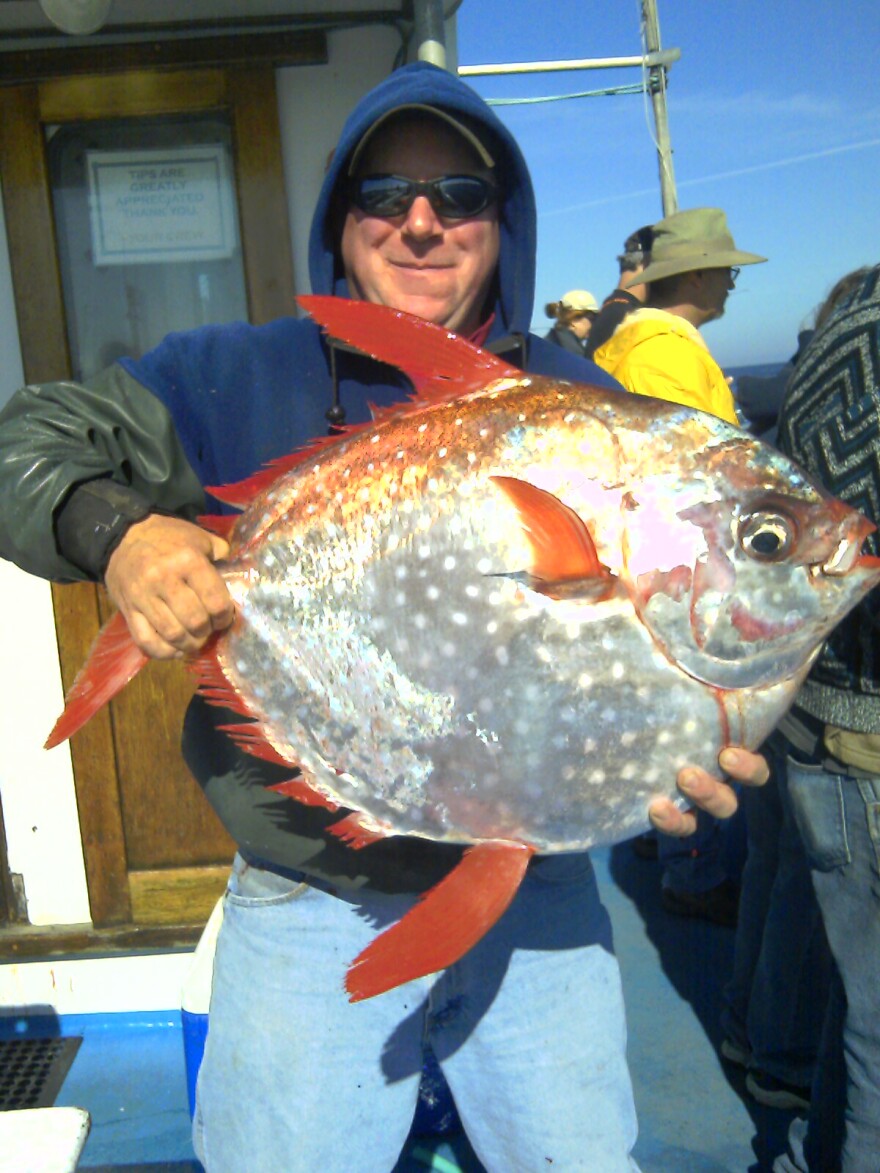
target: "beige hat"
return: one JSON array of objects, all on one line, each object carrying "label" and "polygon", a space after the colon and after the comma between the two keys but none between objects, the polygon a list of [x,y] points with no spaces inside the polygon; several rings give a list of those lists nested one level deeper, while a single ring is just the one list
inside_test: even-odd
[{"label": "beige hat", "polygon": [[563,295],[560,299],[560,305],[568,309],[582,313],[593,312],[598,312],[599,307],[595,297],[589,291],[583,290],[571,290]]},{"label": "beige hat", "polygon": [[424,103],[412,103],[399,106],[387,112],[374,122],[362,137],[353,151],[347,173],[352,176],[356,173],[357,167],[367,147],[379,129],[402,113],[417,112],[431,116],[444,122],[459,134],[474,150],[486,168],[491,169],[494,165],[494,159],[481,137],[469,126],[464,122],[461,115],[454,116],[445,110]]},{"label": "beige hat", "polygon": [[625,286],[648,283],[679,274],[703,269],[732,267],[765,262],[768,258],[737,249],[728,228],[725,212],[716,208],[698,208],[678,212],[654,224],[650,265],[627,282]]}]

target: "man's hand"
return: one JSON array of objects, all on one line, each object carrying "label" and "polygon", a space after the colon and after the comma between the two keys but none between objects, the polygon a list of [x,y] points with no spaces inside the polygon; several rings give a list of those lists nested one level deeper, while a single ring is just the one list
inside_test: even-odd
[{"label": "man's hand", "polygon": [[[737,797],[731,786],[698,767],[688,766],[681,770],[677,780],[679,789],[692,803],[718,818],[729,818],[737,809]],[[720,768],[733,779],[745,785],[760,786],[765,784],[769,776],[769,767],[762,756],[739,747],[725,747],[719,757]],[[669,799],[657,799],[649,806],[649,816],[652,824],[658,831],[675,836],[686,836],[696,831],[696,818],[692,810],[680,811]]]},{"label": "man's hand", "polygon": [[123,615],[135,643],[150,657],[158,659],[180,658],[199,649],[214,631],[221,630],[231,624],[234,614],[233,604],[225,583],[213,563],[228,554],[228,544],[222,539],[182,519],[154,514],[130,527],[111,556],[105,573],[105,583],[110,596]]}]

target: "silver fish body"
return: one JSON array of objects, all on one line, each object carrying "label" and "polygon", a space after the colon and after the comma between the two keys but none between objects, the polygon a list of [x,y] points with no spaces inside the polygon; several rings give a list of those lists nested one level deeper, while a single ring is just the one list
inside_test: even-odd
[{"label": "silver fish body", "polygon": [[[460,400],[395,417],[319,452],[308,464],[287,473],[250,505],[235,528],[225,575],[238,609],[238,620],[217,646],[220,667],[281,757],[298,762],[310,784],[339,805],[356,810],[380,832],[467,843],[486,839],[521,840],[544,852],[569,851],[628,838],[645,828],[651,798],[675,795],[674,776],[688,762],[713,770],[723,744],[757,747],[785,711],[830,629],[880,578],[874,559],[858,559],[870,523],[826,495],[780,454],[720,420],[673,405],[535,377],[507,378]],[[534,540],[544,502],[573,510],[571,527],[563,517],[563,547],[582,524],[602,571],[548,582]],[[524,512],[505,487],[506,478],[540,491]]]}]

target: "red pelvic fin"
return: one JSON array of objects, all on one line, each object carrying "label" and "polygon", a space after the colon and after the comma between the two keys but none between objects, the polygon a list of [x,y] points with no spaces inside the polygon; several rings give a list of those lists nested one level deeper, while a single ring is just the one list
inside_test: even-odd
[{"label": "red pelvic fin", "polygon": [[343,819],[329,827],[328,831],[354,849],[361,849],[387,837],[384,831],[377,829],[375,822],[359,812],[352,812]]},{"label": "red pelvic fin", "polygon": [[217,659],[216,646],[216,637],[209,640],[193,658],[187,662],[187,667],[196,678],[198,691],[209,703],[226,708],[247,718],[251,718],[255,716],[237,691],[224,674]]},{"label": "red pelvic fin", "polygon": [[609,596],[614,590],[617,579],[599,559],[593,539],[585,523],[576,512],[552,494],[520,479],[497,475],[489,478],[505,492],[517,510],[532,547],[533,557],[531,572],[537,582],[536,588],[552,596],[555,588],[576,583],[583,584],[584,592],[598,601]]},{"label": "red pelvic fin", "polygon": [[445,328],[404,312],[371,303],[332,297],[311,295],[298,297],[298,302],[330,335],[363,351],[379,361],[398,367],[411,378],[422,402],[443,402],[482,388],[500,378],[522,378],[522,372],[488,352],[480,349]]},{"label": "red pelvic fin", "polygon": [[101,630],[93,644],[83,667],[78,674],[66,699],[65,708],[45,743],[45,748],[52,748],[76,733],[100,708],[116,696],[147,662],[148,658],[133,642],[122,614],[118,612]]},{"label": "red pelvic fin", "polygon": [[266,789],[293,799],[303,805],[311,807],[322,807],[330,811],[339,810],[339,804],[328,798],[310,784],[303,775],[298,775],[280,783],[268,786]]},{"label": "red pelvic fin", "polygon": [[298,763],[292,759],[284,757],[272,744],[268,739],[259,722],[224,725],[217,727],[227,734],[238,746],[253,756],[277,765],[298,767]]},{"label": "red pelvic fin", "polygon": [[372,997],[409,981],[441,970],[454,963],[478,942],[500,918],[517,892],[534,849],[527,844],[501,841],[487,841],[470,848],[453,871],[431,890],[398,922],[375,939],[351,964],[345,981],[351,1002]]}]

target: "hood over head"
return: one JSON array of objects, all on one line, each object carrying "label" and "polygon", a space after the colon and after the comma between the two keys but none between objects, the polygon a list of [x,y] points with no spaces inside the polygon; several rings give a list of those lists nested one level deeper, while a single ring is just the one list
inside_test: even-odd
[{"label": "hood over head", "polygon": [[309,269],[313,293],[349,296],[339,256],[341,225],[338,195],[349,174],[353,156],[369,130],[399,109],[412,106],[433,108],[467,136],[473,135],[494,163],[499,192],[500,249],[497,279],[489,295],[485,316],[495,313],[489,340],[510,333],[528,333],[533,308],[536,246],[536,209],[533,189],[525,159],[509,130],[475,91],[445,70],[423,61],[399,68],[360,100],[344,125],[320,192],[312,224],[309,248]]}]

